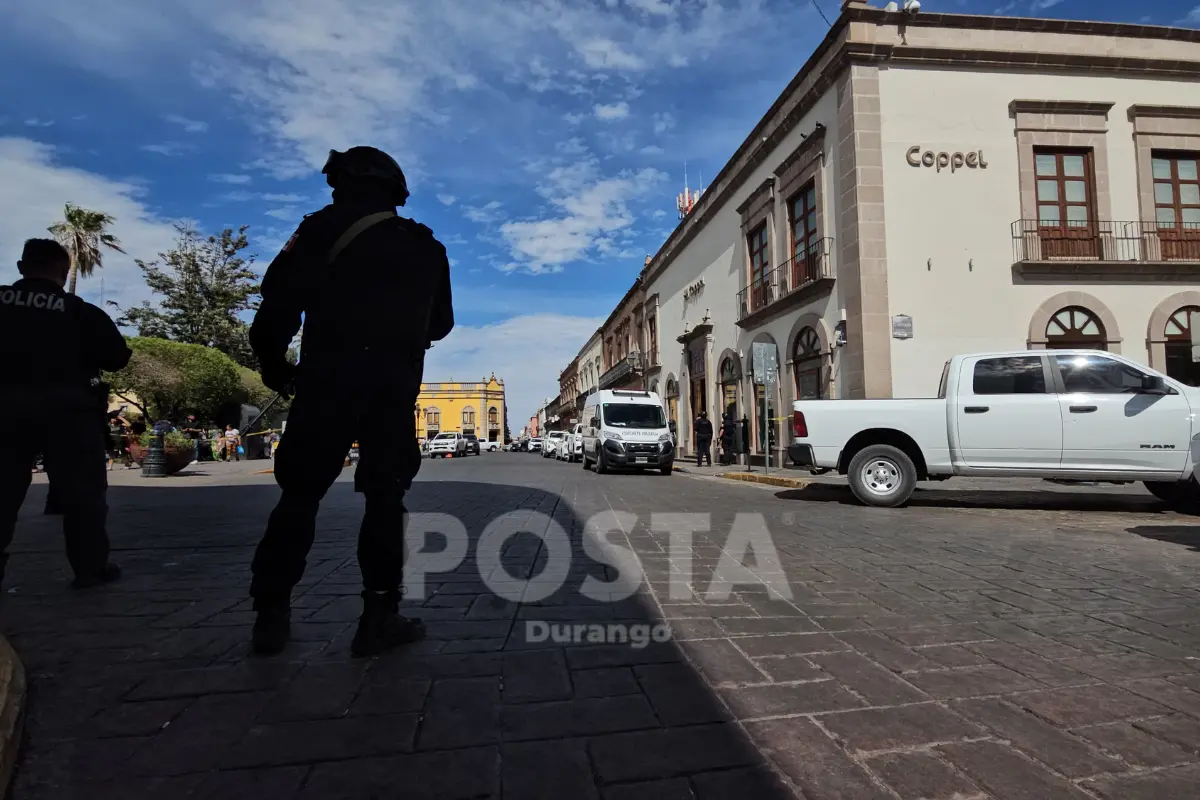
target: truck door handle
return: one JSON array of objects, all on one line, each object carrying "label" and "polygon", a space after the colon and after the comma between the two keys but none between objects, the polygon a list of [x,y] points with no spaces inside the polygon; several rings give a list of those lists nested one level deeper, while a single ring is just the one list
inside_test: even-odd
[{"label": "truck door handle", "polygon": [[1072,413],[1091,413],[1097,411],[1098,406],[1092,405],[1074,405],[1069,407],[1069,411]]},{"label": "truck door handle", "polygon": [[985,413],[990,410],[988,406],[964,406],[964,412],[968,414],[976,414]]}]

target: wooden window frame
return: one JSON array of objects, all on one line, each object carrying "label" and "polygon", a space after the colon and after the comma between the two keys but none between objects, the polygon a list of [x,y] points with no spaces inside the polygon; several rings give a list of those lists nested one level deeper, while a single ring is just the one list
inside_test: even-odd
[{"label": "wooden window frame", "polygon": [[[789,277],[792,290],[819,279],[819,266],[816,261],[814,250],[821,237],[816,182],[814,178],[803,184],[798,191],[789,196],[787,203],[787,215],[790,241],[791,267]],[[798,207],[804,211],[798,220],[796,211]],[[811,216],[813,220],[813,228],[809,230],[808,221]],[[798,231],[798,225],[802,226],[802,231]]]},{"label": "wooden window frame", "polygon": [[[1095,154],[1092,148],[1033,146],[1034,166],[1035,216],[1042,254],[1049,259],[1078,258],[1097,259],[1101,254],[1095,167]],[[1083,202],[1069,202],[1066,197],[1066,183],[1080,181],[1084,183],[1085,198]],[[1064,158],[1083,156],[1083,176],[1069,176],[1065,174]],[[1068,208],[1081,206],[1087,210],[1087,223],[1082,226],[1069,226]],[[1036,167],[1039,157],[1054,156],[1056,165],[1054,176],[1045,176],[1038,173]],[[1052,205],[1057,209],[1059,215],[1058,226],[1042,224],[1041,207]],[[1040,198],[1039,185],[1045,181],[1053,181],[1056,186],[1056,201],[1044,201]]]},{"label": "wooden window frame", "polygon": [[[746,235],[749,270],[748,288],[750,297],[749,310],[752,313],[766,306],[770,300],[770,275],[772,267],[770,255],[770,233],[767,221],[763,220],[752,228]],[[756,266],[756,257],[760,257],[760,263]]]},{"label": "wooden window frame", "polygon": [[[1154,227],[1161,244],[1163,258],[1167,260],[1200,260],[1200,222],[1184,223],[1182,211],[1196,209],[1200,214],[1200,203],[1182,203],[1182,186],[1195,185],[1200,195],[1200,151],[1156,149],[1151,150],[1151,185]],[[1188,160],[1197,162],[1198,172],[1196,179],[1182,179],[1179,175],[1179,162]],[[1171,175],[1165,179],[1154,177],[1153,166],[1154,161],[1167,161]],[[1169,186],[1172,194],[1172,203],[1159,203],[1155,190],[1161,184]],[[1173,226],[1165,226],[1158,219],[1159,209],[1170,209],[1173,214]],[[1192,226],[1184,228],[1185,224]]]}]

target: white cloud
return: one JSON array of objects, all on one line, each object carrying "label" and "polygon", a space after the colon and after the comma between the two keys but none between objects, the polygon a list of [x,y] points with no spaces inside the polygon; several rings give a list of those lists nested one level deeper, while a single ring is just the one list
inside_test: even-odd
[{"label": "white cloud", "polygon": [[577,125],[585,119],[585,115],[580,113],[568,113],[563,115],[563,120],[572,126]]},{"label": "white cloud", "polygon": [[62,218],[64,206],[68,203],[108,213],[116,220],[110,231],[120,240],[128,255],[112,252],[105,254],[103,267],[92,278],[80,280],[79,293],[85,299],[98,303],[100,283],[103,278],[105,299],[129,305],[149,296],[140,271],[133,262],[134,258],[152,260],[174,242],[175,234],[170,221],[159,217],[142,202],[145,187],[133,182],[115,180],[64,165],[59,160],[53,147],[24,138],[0,138],[0,174],[6,177],[0,184],[0,265],[6,273],[4,280],[12,280],[23,242],[27,238],[48,236],[47,227]]},{"label": "white cloud", "polygon": [[195,146],[188,143],[184,143],[171,141],[157,144],[144,145],[139,148],[140,150],[165,156],[170,157],[176,156],[196,151]]},{"label": "white cloud", "polygon": [[436,197],[443,205],[450,206],[454,204],[458,199],[453,195],[443,193],[439,193]]},{"label": "white cloud", "polygon": [[593,249],[603,251],[610,236],[629,227],[635,220],[626,203],[644,194],[667,177],[663,172],[649,168],[608,178],[600,178],[595,158],[551,169],[537,189],[555,210],[553,217],[509,222],[500,228],[514,261],[501,268],[506,271],[520,270],[535,274],[561,271],[566,263],[587,257]]},{"label": "white cloud", "polygon": [[503,220],[506,216],[499,201],[492,201],[483,206],[463,206],[463,214],[467,219],[480,224],[490,224]]},{"label": "white cloud", "polygon": [[1200,5],[1198,5],[1188,13],[1181,22],[1184,24],[1192,25],[1200,27]]},{"label": "white cloud", "polygon": [[661,134],[673,128],[675,124],[675,120],[672,114],[668,112],[657,112],[653,114],[653,129],[655,134]]},{"label": "white cloud", "polygon": [[651,15],[666,16],[671,14],[675,11],[670,4],[664,0],[626,0],[627,5],[634,9]]},{"label": "white cloud", "polygon": [[267,202],[284,203],[298,203],[308,199],[306,196],[292,193],[280,194],[265,193],[258,196],[259,198]]},{"label": "white cloud", "polygon": [[609,121],[623,119],[629,117],[629,107],[626,102],[622,101],[611,104],[596,104],[593,108],[593,113],[596,118],[603,121]]},{"label": "white cloud", "polygon": [[655,145],[649,145],[640,149],[639,153],[646,155],[662,155],[665,151],[662,147]]},{"label": "white cloud", "polygon": [[607,69],[629,71],[640,71],[647,67],[646,61],[639,56],[629,52],[612,40],[597,38],[577,43],[576,48],[586,65],[594,69]]},{"label": "white cloud", "polygon": [[206,122],[193,120],[180,115],[171,114],[164,117],[167,122],[180,126],[186,133],[203,133],[207,131],[210,125]]},{"label": "white cloud", "polygon": [[228,184],[237,184],[235,185],[247,184],[251,182],[251,176],[243,174],[214,174],[209,176],[209,180],[214,182]]},{"label": "white cloud", "polygon": [[44,120],[36,118],[25,119],[24,125],[31,127],[49,127],[55,124],[55,120]]},{"label": "white cloud", "polygon": [[297,221],[303,214],[299,208],[294,206],[270,209],[262,213],[267,216],[284,221]]},{"label": "white cloud", "polygon": [[1034,13],[1050,9],[1058,5],[1064,1],[1062,0],[1034,0],[1031,4],[1031,8]]},{"label": "white cloud", "polygon": [[505,381],[510,430],[514,434],[520,431],[545,398],[559,395],[558,373],[578,352],[602,322],[603,318],[571,316],[552,313],[534,313],[480,326],[457,326],[443,342],[436,343],[427,354],[424,375],[426,382],[457,380],[478,380],[494,373]]}]

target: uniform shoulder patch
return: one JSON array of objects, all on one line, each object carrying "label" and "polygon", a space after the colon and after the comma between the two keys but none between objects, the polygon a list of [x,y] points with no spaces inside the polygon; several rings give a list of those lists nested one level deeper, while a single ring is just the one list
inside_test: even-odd
[{"label": "uniform shoulder patch", "polygon": [[299,230],[298,230],[292,234],[292,235],[282,247],[282,252],[289,252],[292,248],[298,239],[299,235]]}]

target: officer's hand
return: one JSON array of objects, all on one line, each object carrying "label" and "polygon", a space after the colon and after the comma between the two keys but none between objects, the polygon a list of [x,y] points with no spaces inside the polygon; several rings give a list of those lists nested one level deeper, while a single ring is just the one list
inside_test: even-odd
[{"label": "officer's hand", "polygon": [[290,398],[294,392],[293,386],[296,375],[296,367],[289,362],[284,361],[268,366],[264,364],[261,375],[264,385],[269,389],[282,395],[286,398]]}]

